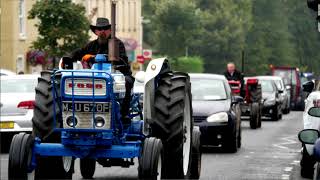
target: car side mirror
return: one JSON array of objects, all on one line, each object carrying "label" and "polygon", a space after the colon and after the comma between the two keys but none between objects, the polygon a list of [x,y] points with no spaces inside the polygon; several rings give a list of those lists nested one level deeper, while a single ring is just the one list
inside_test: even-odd
[{"label": "car side mirror", "polygon": [[291,86],[289,85],[287,85],[285,86],[286,90],[290,90],[291,88]]},{"label": "car side mirror", "polygon": [[239,96],[233,96],[232,100],[232,104],[236,104],[241,103],[244,101],[243,97]]},{"label": "car side mirror", "polygon": [[305,129],[301,131],[300,131],[298,135],[299,140],[304,144],[314,144],[319,137],[320,135],[319,131],[315,129]]},{"label": "car side mirror", "polygon": [[145,71],[140,71],[135,74],[135,78],[138,82],[143,83],[144,83],[145,79],[145,73],[146,75]]},{"label": "car side mirror", "polygon": [[311,93],[314,88],[314,82],[310,81],[305,82],[302,86],[303,88],[303,91],[310,93]]}]

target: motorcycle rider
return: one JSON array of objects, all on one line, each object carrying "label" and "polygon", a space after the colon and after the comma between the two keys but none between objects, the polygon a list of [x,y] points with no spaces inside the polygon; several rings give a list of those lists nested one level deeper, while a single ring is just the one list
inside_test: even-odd
[{"label": "motorcycle rider", "polygon": [[243,97],[245,96],[244,85],[244,78],[241,72],[237,70],[235,64],[233,62],[229,62],[227,65],[227,69],[224,73],[224,75],[228,81],[232,81],[230,80],[236,81],[240,81],[241,87],[240,91],[240,95]]},{"label": "motorcycle rider", "polygon": [[[93,63],[94,63],[94,59],[92,55],[101,54],[108,54],[108,42],[111,37],[111,25],[107,18],[99,17],[96,21],[96,25],[90,25],[90,30],[97,35],[97,39],[90,42],[82,48],[74,51],[71,56],[72,61],[82,60],[84,68],[90,68]],[[124,124],[130,124],[130,118],[128,117],[130,105],[131,97],[131,90],[133,86],[135,80],[132,74],[126,53],[125,46],[121,40],[117,39],[119,46],[119,56],[120,60],[113,63],[117,68],[125,77],[125,86],[126,90],[125,97],[122,104],[121,109],[122,120]]]}]

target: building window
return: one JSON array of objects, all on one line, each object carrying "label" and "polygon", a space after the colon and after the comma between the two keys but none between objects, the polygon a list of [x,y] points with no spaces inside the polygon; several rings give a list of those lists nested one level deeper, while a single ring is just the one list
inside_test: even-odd
[{"label": "building window", "polygon": [[26,19],[25,14],[25,0],[19,0],[19,17],[18,15],[19,19],[19,35],[21,39],[25,39],[26,37],[26,22],[25,17]]},{"label": "building window", "polygon": [[16,63],[16,72],[19,73],[23,72],[24,74],[25,65],[24,56],[20,54],[21,55],[18,55]]}]

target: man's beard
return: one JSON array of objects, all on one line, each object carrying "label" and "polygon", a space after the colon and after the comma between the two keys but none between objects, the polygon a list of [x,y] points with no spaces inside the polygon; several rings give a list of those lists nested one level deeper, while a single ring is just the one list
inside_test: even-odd
[{"label": "man's beard", "polygon": [[108,42],[108,37],[104,36],[99,36],[98,39],[98,43],[101,44],[107,44]]}]

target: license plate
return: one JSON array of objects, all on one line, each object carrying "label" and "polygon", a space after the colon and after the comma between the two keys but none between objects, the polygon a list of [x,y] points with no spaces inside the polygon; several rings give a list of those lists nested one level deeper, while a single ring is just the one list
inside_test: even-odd
[{"label": "license plate", "polygon": [[14,122],[0,122],[0,129],[13,129],[14,127]]},{"label": "license plate", "polygon": [[[110,111],[110,103],[94,103],[96,104],[90,103],[74,103],[74,111],[77,112],[94,112],[105,113]],[[63,111],[67,111],[71,112],[73,111],[73,107],[71,102],[64,102],[63,105]]]}]

